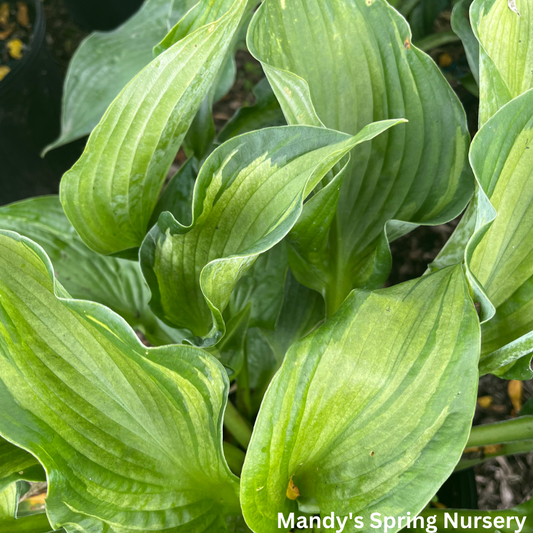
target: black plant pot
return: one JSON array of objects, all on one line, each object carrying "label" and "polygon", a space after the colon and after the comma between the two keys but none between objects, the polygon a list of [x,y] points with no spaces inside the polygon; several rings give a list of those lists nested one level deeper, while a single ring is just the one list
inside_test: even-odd
[{"label": "black plant pot", "polygon": [[42,149],[58,137],[60,130],[61,101],[63,77],[53,58],[49,55],[46,45],[45,34],[46,26],[43,8],[40,0],[27,1],[33,11],[33,33],[29,49],[17,65],[0,83],[0,205],[28,197],[56,193],[61,176],[74,163],[81,152],[80,143],[54,150],[43,159],[40,155]]},{"label": "black plant pot", "polygon": [[98,30],[103,31],[108,31],[115,28],[124,22],[129,18],[139,9],[144,0],[64,0],[76,24],[85,29],[92,31]]}]

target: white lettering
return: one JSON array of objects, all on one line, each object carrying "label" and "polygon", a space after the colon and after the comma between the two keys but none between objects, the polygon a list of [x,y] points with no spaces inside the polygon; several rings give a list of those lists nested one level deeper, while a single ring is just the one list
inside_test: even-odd
[{"label": "white lettering", "polygon": [[290,513],[286,522],[283,513],[278,513],[278,529],[281,529],[282,527],[286,529],[294,529],[294,513]]},{"label": "white lettering", "polygon": [[371,521],[370,527],[376,529],[381,528],[382,524],[382,523],[381,519],[380,521],[381,513],[372,513],[370,519],[371,517],[372,523]]},{"label": "white lettering", "polygon": [[337,517],[337,521],[339,526],[339,529],[337,529],[337,533],[342,533],[340,532],[344,531],[344,528],[348,519],[348,518],[346,515],[341,522],[341,517]]},{"label": "white lettering", "polygon": [[517,521],[518,529],[514,531],[516,532],[514,533],[521,533],[522,530],[525,524],[526,520],[527,517],[523,517],[521,521],[518,517],[515,517],[516,523]]},{"label": "white lettering", "polygon": [[437,533],[438,529],[435,525],[437,519],[436,515],[432,515],[427,518],[426,523],[427,521],[426,532],[429,533]]},{"label": "white lettering", "polygon": [[502,517],[496,517],[493,522],[494,526],[495,527],[499,529],[505,527],[505,519]]},{"label": "white lettering", "polygon": [[335,527],[335,516],[333,512],[332,512],[330,516],[327,516],[323,518],[323,528],[327,528],[330,529]]},{"label": "white lettering", "polygon": [[385,517],[384,520],[384,529],[385,533],[390,529],[395,529],[396,523],[396,521],[394,517]]},{"label": "white lettering", "polygon": [[417,516],[412,519],[411,523],[414,528],[424,528],[424,518],[420,516]]},{"label": "white lettering", "polygon": [[458,517],[457,513],[454,513],[453,518],[453,520],[450,514],[446,512],[445,515],[445,522],[444,526],[446,530],[448,527],[448,522],[449,524],[450,522],[454,529],[458,529]]},{"label": "white lettering", "polygon": [[297,527],[301,529],[306,529],[308,528],[307,521],[305,516],[300,516],[297,521]]},{"label": "white lettering", "polygon": [[362,517],[358,516],[354,519],[354,527],[357,529],[363,529],[364,527],[364,522]]}]

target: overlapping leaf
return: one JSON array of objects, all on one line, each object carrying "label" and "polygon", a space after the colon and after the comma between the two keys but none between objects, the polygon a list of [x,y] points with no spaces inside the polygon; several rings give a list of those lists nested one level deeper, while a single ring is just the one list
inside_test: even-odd
[{"label": "overlapping leaf", "polygon": [[13,483],[3,489],[0,489],[0,528],[3,532],[10,533],[51,533],[52,529],[45,514],[36,514],[17,519],[18,501],[21,494],[21,483]]},{"label": "overlapping leaf", "polygon": [[245,12],[247,0],[235,0],[230,10],[218,20],[198,29],[162,53],[131,82],[126,87],[111,105],[102,120],[93,132],[83,156],[64,177],[61,186],[61,200],[68,217],[86,244],[99,253],[112,254],[138,248],[146,234],[151,216],[171,164],[189,126],[215,79]]},{"label": "overlapping leaf", "polygon": [[[389,241],[421,224],[439,224],[457,216],[466,205],[473,191],[473,181],[467,167],[468,135],[464,113],[457,98],[431,59],[411,44],[410,30],[404,19],[383,0],[312,0],[304,2],[269,0],[261,6],[250,25],[248,43],[252,52],[261,62],[289,123],[319,124],[352,134],[370,122],[398,116],[407,118],[409,123],[391,130],[371,143],[352,150],[352,162],[327,197],[313,199],[306,209],[313,211],[302,224],[315,224],[310,227],[296,227],[293,245],[298,261],[291,259],[291,265],[300,282],[321,291],[326,297],[330,313],[335,310],[353,287],[376,287],[384,283],[390,268]],[[337,204],[335,216],[330,215]]]},{"label": "overlapping leaf", "polygon": [[148,307],[149,291],[137,263],[121,259],[102,256],[92,251],[85,246],[66,217],[57,196],[50,196],[26,200],[0,208],[0,229],[11,230],[30,238],[42,246],[52,261],[55,275],[72,297],[101,303],[109,307],[120,315],[133,327],[141,331],[153,345],[181,342],[183,334],[167,326],[157,319]]},{"label": "overlapping leaf", "polygon": [[244,277],[240,280],[232,294],[229,308],[231,317],[251,303],[251,314],[250,327],[260,327],[266,329],[273,330],[282,306],[284,298],[284,285],[288,267],[287,247],[284,241],[266,253],[261,255]]},{"label": "overlapping leaf", "polygon": [[227,123],[217,137],[218,142],[224,142],[235,136],[266,127],[282,126],[286,123],[279,104],[266,78],[263,78],[256,86],[253,91],[256,101],[255,105],[251,107],[244,107],[238,110],[236,114]]},{"label": "overlapping leaf", "polygon": [[466,256],[468,266],[475,283],[479,283],[497,311],[494,317],[483,325],[482,334],[483,341],[480,368],[483,373],[491,372],[510,377],[529,379],[533,375],[530,368],[531,355],[533,348],[533,220],[533,89],[511,101],[495,114],[480,131],[472,144],[471,163],[479,183],[479,190],[474,207],[476,213],[474,234],[468,246]]},{"label": "overlapping leaf", "polygon": [[20,480],[35,481],[46,481],[45,473],[36,458],[24,450],[14,445],[0,437],[0,493],[10,485]]},{"label": "overlapping leaf", "polygon": [[473,32],[470,21],[469,10],[473,0],[459,0],[455,5],[452,12],[451,23],[453,31],[460,37],[464,47],[467,59],[472,75],[479,85],[479,44]]},{"label": "overlapping leaf", "polygon": [[[301,512],[361,516],[368,520],[372,512],[393,516],[418,513],[432,497],[458,461],[468,437],[475,405],[480,337],[479,323],[461,267],[457,266],[395,287],[374,292],[354,291],[335,315],[316,331],[290,349],[280,370],[269,387],[261,408],[247,454],[241,478],[241,502],[247,523],[256,532],[266,533],[278,531],[278,513]],[[294,501],[286,496],[291,477],[301,495]]]},{"label": "overlapping leaf", "polygon": [[474,0],[470,10],[470,17],[474,34],[479,42],[480,82],[480,125],[482,125],[506,103],[533,87],[533,58],[529,46],[533,37],[533,7],[528,0],[517,0],[516,5],[521,15],[510,9],[508,0]]},{"label": "overlapping leaf", "polygon": [[47,512],[54,528],[63,525],[67,531],[107,532],[162,531],[226,531],[224,515],[240,514],[237,493],[238,483],[227,467],[222,450],[222,419],[229,386],[225,371],[213,357],[197,348],[182,346],[146,349],[122,319],[100,304],[70,299],[66,292],[54,279],[52,266],[42,249],[31,241],[12,232],[0,231],[0,396],[1,400],[0,433],[35,455],[45,467],[49,481]]},{"label": "overlapping leaf", "polygon": [[102,118],[106,109],[120,92],[153,58],[152,49],[165,35],[168,31],[198,0],[147,0],[139,12],[119,28],[111,32],[94,32],[78,48],[69,65],[64,90],[61,135],[48,149],[52,149],[89,134]]},{"label": "overlapping leaf", "polygon": [[399,122],[392,120],[369,125],[354,137],[322,128],[299,126],[266,129],[241,136],[227,142],[216,150],[207,160],[200,171],[195,187],[192,224],[186,228],[169,213],[163,213],[143,244],[141,251],[141,265],[153,295],[151,306],[158,316],[171,326],[189,329],[195,336],[217,338],[224,333],[225,327],[222,313],[227,306],[232,292],[237,282],[252,265],[259,255],[269,250],[284,238],[300,216],[304,200],[329,170],[355,146],[375,137]]},{"label": "overlapping leaf", "polygon": [[[223,65],[219,70],[209,92],[202,103],[194,119],[191,124],[183,143],[183,148],[188,155],[202,161],[209,153],[213,149],[212,144],[216,134],[212,111],[213,103],[223,97],[233,86],[236,77],[235,48],[241,32],[237,31],[227,49]],[[234,0],[201,0],[183,19],[178,22],[165,38],[155,49],[155,53],[162,53],[176,42],[184,38],[202,26],[219,19],[231,8]],[[256,3],[255,0],[248,0],[248,8],[241,20],[241,27],[248,24],[250,17],[249,13]]]},{"label": "overlapping leaf", "polygon": [[529,209],[526,205],[531,181],[528,168],[532,94],[527,93],[533,85],[533,58],[527,49],[532,25],[533,10],[527,2],[517,2],[521,17],[511,9],[506,0],[474,0],[470,12],[473,31],[479,43],[480,63],[480,123],[485,125],[480,131],[472,146],[470,159],[478,180],[477,190],[473,201],[456,231],[433,265],[437,269],[466,259],[473,289],[482,305],[483,335],[480,369],[482,373],[491,372],[506,378],[529,379],[532,374],[530,365],[533,342],[530,338],[533,325],[528,304],[531,272],[528,266],[533,246],[529,234]]},{"label": "overlapping leaf", "polygon": [[[478,70],[478,79],[480,86],[480,125],[482,125],[507,102],[533,87],[533,59],[524,47],[527,42],[527,36],[533,24],[530,20],[533,15],[533,11],[527,5],[522,18],[510,9],[507,0],[473,0],[469,15],[473,33],[477,44],[471,43],[466,15],[466,9],[471,0],[461,0],[454,8],[452,22],[460,33],[466,48],[473,74]],[[476,228],[476,219],[481,215],[476,212],[484,201],[477,190],[475,199],[466,212],[457,229],[439,255],[435,266],[440,267],[461,261],[467,245]],[[485,313],[485,318],[491,314]]]}]

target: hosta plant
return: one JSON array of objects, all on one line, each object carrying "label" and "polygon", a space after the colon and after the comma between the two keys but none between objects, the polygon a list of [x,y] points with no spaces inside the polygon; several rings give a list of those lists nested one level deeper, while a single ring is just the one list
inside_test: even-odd
[{"label": "hosta plant", "polygon": [[[360,517],[367,526],[373,513],[391,517],[422,514],[451,473],[472,463],[461,459],[465,446],[493,446],[487,456],[533,450],[533,424],[528,416],[504,424],[471,429],[479,375],[490,373],[509,379],[530,379],[533,348],[533,143],[533,9],[528,0],[459,0],[454,9],[452,23],[464,42],[480,95],[480,128],[472,143],[461,103],[433,60],[417,47],[403,15],[415,3],[380,0],[265,0],[259,7],[253,0],[149,0],[134,18],[113,33],[88,37],[72,61],[66,83],[62,143],[92,132],[82,157],[62,179],[60,196],[32,199],[0,208],[0,522],[5,531],[115,533],[152,532],[276,532],[292,517]],[[445,224],[466,212],[450,241],[421,278],[384,288],[392,267],[390,243],[420,226]],[[215,130],[211,108],[234,83],[236,50],[244,45],[261,64],[266,78],[256,87],[257,105],[239,111],[220,133]],[[18,497],[28,481],[48,481],[46,513],[16,518]],[[168,173],[181,146],[189,158],[168,181]],[[533,514],[527,504],[515,510],[522,516]]]}]

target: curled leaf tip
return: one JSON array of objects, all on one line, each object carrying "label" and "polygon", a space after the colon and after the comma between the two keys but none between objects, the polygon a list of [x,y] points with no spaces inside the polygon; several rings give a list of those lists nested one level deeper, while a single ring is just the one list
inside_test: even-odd
[{"label": "curled leaf tip", "polygon": [[289,481],[286,493],[287,498],[291,500],[295,500],[300,496],[300,492],[297,486],[294,484],[292,476],[291,477]]}]

